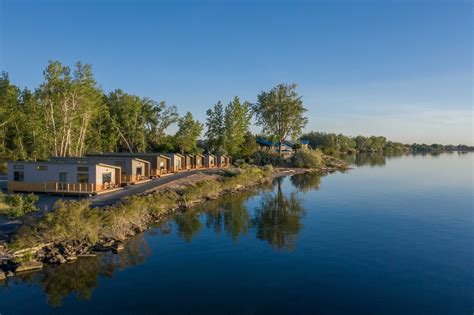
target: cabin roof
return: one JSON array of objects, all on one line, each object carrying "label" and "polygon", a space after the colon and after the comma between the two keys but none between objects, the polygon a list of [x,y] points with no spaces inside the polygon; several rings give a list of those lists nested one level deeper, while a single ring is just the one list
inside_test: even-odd
[{"label": "cabin roof", "polygon": [[89,161],[95,159],[102,159],[100,158],[109,159],[119,159],[134,160],[146,163],[150,163],[150,162],[139,158],[130,156],[131,157],[123,156],[112,156],[92,155],[94,156],[76,157],[53,157],[51,158],[55,160],[52,162],[59,160],[70,160],[75,161],[73,160],[80,161]]},{"label": "cabin roof", "polygon": [[70,162],[47,161],[9,161],[6,163],[11,164],[22,164],[41,165],[45,164],[52,165],[77,165],[98,166],[102,166],[119,169],[122,167],[103,163],[97,163],[89,160],[85,160],[84,159],[85,163],[78,163],[73,161],[75,160],[70,159]]}]

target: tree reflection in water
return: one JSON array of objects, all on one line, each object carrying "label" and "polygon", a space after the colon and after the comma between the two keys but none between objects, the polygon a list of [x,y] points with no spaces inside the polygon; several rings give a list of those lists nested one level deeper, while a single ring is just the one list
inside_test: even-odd
[{"label": "tree reflection in water", "polygon": [[295,249],[296,240],[302,226],[300,220],[304,214],[304,210],[296,193],[293,191],[287,199],[281,188],[282,178],[277,178],[277,190],[276,194],[272,194],[268,193],[262,196],[262,200],[260,206],[255,211],[255,215],[252,221],[257,231],[257,238],[268,241],[273,248],[282,249],[287,249],[291,251]]},{"label": "tree reflection in water", "polygon": [[313,173],[297,174],[290,177],[290,178],[292,185],[300,191],[305,192],[311,190],[317,190],[320,188],[321,180],[321,175],[317,173],[311,172]]},{"label": "tree reflection in water", "polygon": [[20,274],[13,280],[41,286],[43,290],[47,295],[48,300],[48,304],[54,307],[61,307],[63,299],[74,293],[78,300],[89,300],[92,296],[92,291],[99,286],[99,276],[110,278],[118,270],[122,270],[143,263],[151,253],[150,249],[141,233],[128,241],[124,250],[117,255],[110,253],[105,253],[97,257],[79,258],[75,263],[65,264],[57,266],[46,266],[42,273],[36,273]]},{"label": "tree reflection in water", "polygon": [[[385,166],[386,162],[386,157],[388,156],[383,154],[377,153],[358,153],[360,154],[350,155],[345,155],[340,157],[344,160],[344,161],[348,163],[359,167],[362,166],[369,166],[373,167],[380,166]],[[393,155],[394,157],[397,155]]]},{"label": "tree reflection in water", "polygon": [[[282,190],[282,177],[274,182],[251,191],[228,195],[222,199],[206,203],[175,216],[174,221],[177,227],[178,235],[189,243],[202,229],[204,225],[212,229],[218,234],[224,231],[236,242],[240,235],[246,235],[251,228],[255,229],[257,238],[268,242],[273,248],[293,250],[301,225],[300,220],[305,213],[295,192],[286,197]],[[11,280],[40,286],[48,296],[48,303],[54,307],[60,307],[65,298],[74,294],[78,300],[86,300],[92,297],[93,290],[99,286],[99,277],[111,278],[117,270],[122,270],[142,263],[151,255],[151,251],[144,237],[145,234],[139,234],[126,242],[125,250],[117,255],[110,253],[103,253],[96,257],[80,258],[74,263],[55,266],[48,266],[41,272],[19,275]],[[311,189],[319,186],[319,177],[305,175],[305,177],[299,176],[291,179],[294,186],[300,190]],[[261,195],[260,205],[252,212],[246,207],[246,201],[254,195]],[[155,231],[149,233],[156,235],[159,231],[163,234],[168,234],[171,226],[168,221],[157,226]]]}]

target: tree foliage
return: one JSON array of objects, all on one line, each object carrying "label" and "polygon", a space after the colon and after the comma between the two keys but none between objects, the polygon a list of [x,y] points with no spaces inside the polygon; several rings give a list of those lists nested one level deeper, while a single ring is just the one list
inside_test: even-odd
[{"label": "tree foliage", "polygon": [[188,111],[185,116],[179,119],[178,124],[179,128],[175,136],[176,144],[182,154],[187,153],[194,153],[196,149],[197,145],[197,141],[203,129],[203,125],[198,121],[193,119],[193,115]]},{"label": "tree foliage", "polygon": [[279,142],[279,150],[281,154],[281,144],[290,136],[293,140],[297,140],[301,134],[308,121],[304,114],[307,110],[305,109],[301,98],[296,91],[296,84],[280,84],[267,92],[263,91],[258,96],[258,102],[253,106],[253,110],[256,115],[256,121],[257,125],[261,126],[263,133],[270,136]]}]

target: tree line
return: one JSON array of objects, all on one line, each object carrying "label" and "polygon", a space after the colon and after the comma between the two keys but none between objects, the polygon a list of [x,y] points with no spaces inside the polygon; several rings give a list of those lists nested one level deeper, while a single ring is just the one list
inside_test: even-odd
[{"label": "tree line", "polygon": [[[251,121],[254,116],[257,123],[268,137],[282,142],[289,138],[298,139],[307,121],[303,114],[306,110],[296,90],[296,84],[281,84],[266,92],[261,92],[256,103],[240,100],[237,96],[225,106],[219,101],[206,112],[207,116],[205,123],[197,121],[191,112],[179,115],[176,106],[170,106],[164,101],[158,102],[152,99],[131,94],[120,89],[116,89],[107,93],[100,88],[93,74],[91,65],[78,62],[72,69],[58,61],[50,61],[43,73],[43,82],[32,90],[27,88],[21,89],[11,83],[8,74],[4,72],[0,77],[0,154],[3,158],[27,160],[40,160],[55,156],[82,156],[87,153],[116,152],[144,152],[148,151],[163,152],[198,153],[205,152],[226,154],[239,158],[251,156],[256,150],[255,136],[250,132]],[[173,135],[167,133],[167,129],[173,124],[177,125],[178,131]],[[200,139],[204,132],[205,139]]]},{"label": "tree line", "polygon": [[449,151],[474,151],[474,147],[465,145],[418,144],[405,144],[398,142],[391,141],[382,136],[371,136],[367,137],[361,135],[353,137],[341,134],[318,132],[312,131],[301,136],[301,139],[308,140],[309,144],[312,148],[317,148],[328,154],[377,153],[396,154],[412,152],[415,153],[439,153]]}]

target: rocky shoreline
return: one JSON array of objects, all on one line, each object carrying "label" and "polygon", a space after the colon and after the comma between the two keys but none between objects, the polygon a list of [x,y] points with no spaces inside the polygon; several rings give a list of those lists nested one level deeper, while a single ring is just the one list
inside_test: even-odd
[{"label": "rocky shoreline", "polygon": [[[145,224],[138,226],[123,239],[102,238],[93,244],[89,242],[82,242],[75,240],[64,242],[56,242],[41,244],[33,247],[15,251],[7,248],[6,244],[0,245],[0,281],[13,276],[17,273],[33,271],[42,269],[45,264],[56,264],[73,263],[78,259],[95,256],[100,253],[110,251],[117,253],[125,249],[125,240],[150,228],[151,225],[162,222],[171,217],[175,213],[179,211],[183,211],[197,204],[216,199],[226,195],[253,189],[257,186],[273,181],[274,178],[310,172],[316,172],[322,175],[339,171],[344,171],[348,169],[347,164],[336,159],[331,166],[327,166],[316,169],[288,168],[275,168],[270,175],[263,178],[260,178],[247,185],[236,185],[229,189],[224,189],[213,194],[207,195],[202,195],[182,203],[177,206],[166,209],[150,216]],[[180,189],[175,187],[175,192],[180,193]],[[144,196],[155,193],[151,192],[152,193],[142,194]]]}]

